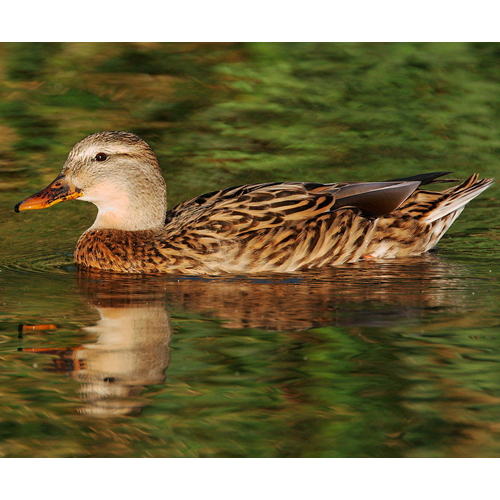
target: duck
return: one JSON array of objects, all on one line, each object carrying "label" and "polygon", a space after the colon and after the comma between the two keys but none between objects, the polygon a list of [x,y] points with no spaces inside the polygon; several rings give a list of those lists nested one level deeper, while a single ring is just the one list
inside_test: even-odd
[{"label": "duck", "polygon": [[98,210],[94,224],[81,235],[76,245],[74,259],[78,269],[124,273],[162,273],[196,275],[240,274],[277,272],[286,273],[372,260],[417,256],[433,249],[467,204],[490,186],[495,180],[472,175],[464,182],[442,191],[431,191],[421,187],[432,183],[449,182],[442,177],[451,172],[437,172],[386,181],[321,183],[313,182],[270,182],[229,187],[198,196],[167,210],[167,189],[157,157],[152,148],[135,133],[123,131],[106,131],[91,134],[77,143],[70,152],[59,175],[46,188],[15,205],[15,212],[46,208],[61,202],[74,199],[94,203]]}]

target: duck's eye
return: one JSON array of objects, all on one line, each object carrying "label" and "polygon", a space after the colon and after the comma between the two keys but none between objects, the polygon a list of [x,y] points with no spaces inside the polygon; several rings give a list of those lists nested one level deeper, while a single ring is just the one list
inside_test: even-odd
[{"label": "duck's eye", "polygon": [[107,155],[104,153],[99,153],[95,156],[95,160],[98,161],[105,161],[107,159]]}]

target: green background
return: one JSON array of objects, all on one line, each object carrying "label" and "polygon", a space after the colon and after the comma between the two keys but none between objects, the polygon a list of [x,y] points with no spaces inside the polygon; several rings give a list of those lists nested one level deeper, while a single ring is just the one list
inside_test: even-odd
[{"label": "green background", "polygon": [[[161,44],[25,43],[0,45],[0,453],[6,457],[55,456],[165,457],[232,456],[254,457],[499,456],[500,441],[498,188],[494,186],[471,203],[441,242],[438,252],[414,259],[348,265],[335,269],[275,276],[210,278],[93,276],[76,272],[71,256],[78,236],[93,223],[94,206],[71,201],[43,211],[14,214],[13,205],[54,180],[72,146],[90,132],[127,129],[143,137],[157,153],[168,185],[169,206],[214,189],[245,183],[281,180],[326,182],[382,180],[431,171],[449,170],[462,179],[476,171],[487,178],[500,176],[500,46],[496,44]],[[20,325],[53,324],[56,328],[18,334]],[[25,349],[48,349],[36,354]]]}]

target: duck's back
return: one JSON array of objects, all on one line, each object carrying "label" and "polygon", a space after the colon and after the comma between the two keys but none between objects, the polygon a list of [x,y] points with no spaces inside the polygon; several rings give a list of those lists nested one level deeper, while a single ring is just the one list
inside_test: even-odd
[{"label": "duck's back", "polygon": [[[444,192],[415,191],[425,176],[389,182],[338,184],[298,183],[271,183],[241,186],[210,193],[184,202],[167,212],[165,227],[157,231],[88,230],[80,239],[75,252],[75,260],[82,267],[123,272],[163,272],[189,274],[284,272],[342,264],[368,258],[382,258],[419,254],[432,248],[468,202],[489,186],[492,181],[478,180],[476,175],[461,185]],[[432,181],[439,174],[428,174],[426,182]]]}]

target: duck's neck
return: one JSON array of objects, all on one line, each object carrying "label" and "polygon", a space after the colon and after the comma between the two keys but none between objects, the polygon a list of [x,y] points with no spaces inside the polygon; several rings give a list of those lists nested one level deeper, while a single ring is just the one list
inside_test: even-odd
[{"label": "duck's neck", "polygon": [[80,200],[93,202],[97,207],[98,213],[95,221],[90,229],[115,229],[128,231],[149,230],[156,230],[162,228],[164,225],[167,206],[166,201],[166,195],[158,196],[153,200],[149,193],[140,192],[130,193],[122,189],[118,189],[111,184],[107,185],[101,185],[94,191],[90,191],[80,198]]}]

